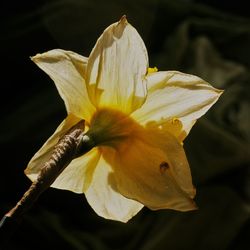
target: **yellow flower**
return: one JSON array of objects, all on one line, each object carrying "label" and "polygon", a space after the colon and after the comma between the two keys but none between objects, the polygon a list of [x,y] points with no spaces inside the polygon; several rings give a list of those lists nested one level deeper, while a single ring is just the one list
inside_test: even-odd
[{"label": "yellow flower", "polygon": [[190,170],[182,144],[184,139],[198,118],[202,116],[217,100],[222,92],[216,89],[201,79],[195,76],[175,71],[169,71],[157,72],[157,68],[149,68],[147,51],[141,38],[135,29],[127,22],[126,17],[122,17],[120,21],[109,26],[100,36],[88,59],[73,52],[56,49],[35,56],[31,59],[53,79],[61,97],[64,100],[68,115],[55,132],[34,156],[29,163],[25,173],[33,181],[37,178],[42,163],[48,160],[54,146],[65,132],[81,119],[86,121],[86,132],[95,142],[96,146],[86,154],[74,159],[67,168],[63,171],[51,186],[56,188],[70,190],[77,193],[85,193],[87,200],[98,215],[110,219],[126,222],[142,209],[144,205],[151,209],[173,209],[183,211],[195,209],[193,199],[195,195]]}]

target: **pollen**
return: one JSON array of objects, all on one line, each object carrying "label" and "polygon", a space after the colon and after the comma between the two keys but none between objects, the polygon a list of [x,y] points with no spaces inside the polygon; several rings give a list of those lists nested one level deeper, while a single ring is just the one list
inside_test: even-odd
[{"label": "pollen", "polygon": [[158,68],[157,67],[151,68],[149,67],[147,71],[148,74],[157,72],[158,70]]}]

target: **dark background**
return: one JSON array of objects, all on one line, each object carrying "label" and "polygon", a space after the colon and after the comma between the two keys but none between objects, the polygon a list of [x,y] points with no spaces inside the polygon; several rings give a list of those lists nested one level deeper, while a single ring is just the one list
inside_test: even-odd
[{"label": "dark background", "polygon": [[198,211],[184,213],[167,210],[153,212],[145,208],[127,224],[105,220],[97,216],[87,203],[84,196],[66,191],[50,189],[45,192],[25,217],[23,222],[10,241],[7,249],[102,249],[113,249],[170,250],[183,249],[224,250],[245,249],[249,248],[250,222],[250,172],[249,168],[250,120],[249,116],[250,110],[250,16],[246,1],[187,1],[150,0],[146,1],[56,0],[40,0],[36,1],[8,1],[1,5],[0,27],[1,63],[0,85],[1,89],[0,108],[1,115],[0,130],[1,161],[0,168],[0,216],[4,215],[18,200],[29,186],[30,182],[25,176],[23,171],[32,156],[52,133],[66,115],[65,108],[52,82],[28,57],[55,48],[75,51],[87,57],[98,37],[107,26],[116,21],[124,14],[141,35],[147,47],[151,66],[156,66],[161,70],[170,70],[174,69],[198,75],[208,81],[214,86],[226,90],[217,104],[194,127],[184,145],[189,159],[197,192],[196,201],[199,207]]}]

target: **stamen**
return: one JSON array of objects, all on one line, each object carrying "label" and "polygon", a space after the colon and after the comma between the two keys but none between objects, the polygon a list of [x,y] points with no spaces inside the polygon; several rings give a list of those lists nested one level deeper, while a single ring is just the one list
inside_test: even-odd
[{"label": "stamen", "polygon": [[158,68],[157,67],[151,68],[149,67],[147,71],[148,74],[157,72],[158,70]]}]

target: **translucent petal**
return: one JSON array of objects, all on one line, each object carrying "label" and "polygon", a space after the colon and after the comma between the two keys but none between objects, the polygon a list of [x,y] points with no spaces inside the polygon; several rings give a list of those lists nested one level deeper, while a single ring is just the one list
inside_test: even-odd
[{"label": "translucent petal", "polygon": [[58,127],[51,137],[47,140],[44,144],[37,152],[32,158],[28,164],[27,168],[25,169],[25,173],[33,182],[37,177],[38,173],[39,173],[44,162],[48,161],[55,146],[61,137],[63,135],[74,125],[80,120],[80,119],[75,116],[71,114],[70,114]]},{"label": "translucent petal", "polygon": [[[51,186],[55,188],[61,189],[68,190],[78,193],[82,193],[88,188],[90,184],[92,179],[92,175],[100,156],[99,151],[95,148],[86,154],[73,160],[61,174],[57,178]],[[67,131],[75,124],[80,120],[73,115],[69,115],[61,124],[56,130],[55,132],[47,141],[41,148],[33,157],[28,164],[27,168],[25,169],[25,173],[33,182],[37,177],[44,163],[49,160],[50,157],[55,146],[61,137]]]},{"label": "translucent petal", "polygon": [[97,106],[108,106],[111,108],[115,108],[126,113],[129,113],[141,106],[145,99],[146,93],[146,85],[144,81],[148,66],[148,55],[144,44],[141,38],[135,29],[127,21],[124,16],[119,22],[113,24],[107,28],[98,40],[90,55],[87,67],[87,78],[89,94],[93,103]]},{"label": "translucent petal", "polygon": [[138,201],[151,209],[163,209],[168,208],[183,211],[192,210],[196,208],[192,199],[195,194],[195,190],[193,186],[189,166],[183,148],[174,136],[163,129],[159,130],[151,129],[144,129],[141,133],[114,149],[110,147],[102,147],[103,156],[113,169],[115,180],[117,184],[116,189],[122,194],[127,197]]},{"label": "translucent petal", "polygon": [[66,51],[59,49],[55,49],[42,54],[38,54],[31,59],[43,70],[49,75],[54,82],[58,90],[60,95],[64,101],[68,113],[72,113],[77,116],[89,121],[91,116],[95,110],[94,106],[92,104],[89,99],[87,90],[85,82],[85,76],[86,70],[87,58],[70,51]]},{"label": "translucent petal", "polygon": [[100,155],[98,149],[94,148],[93,149],[84,155],[73,160],[58,177],[55,181],[51,186],[55,188],[73,191],[73,192],[78,193],[82,193],[86,191],[90,185],[92,180],[93,173],[98,162]]},{"label": "translucent petal", "polygon": [[116,185],[112,170],[105,160],[101,158],[95,170],[91,184],[85,193],[88,202],[98,215],[107,219],[115,220],[123,222],[126,222],[136,214],[142,209],[143,205],[133,200],[128,199],[123,196],[118,192],[117,193]]},{"label": "translucent petal", "polygon": [[165,72],[160,72],[149,74],[147,77],[148,95],[146,100],[142,107],[133,113],[132,117],[140,123],[144,125],[151,122],[157,122],[161,125],[172,119],[177,118],[182,122],[182,125],[187,135],[196,120],[204,114],[218,99],[222,92],[222,91],[214,88],[209,84],[200,78],[195,76],[175,71],[167,71]]}]

